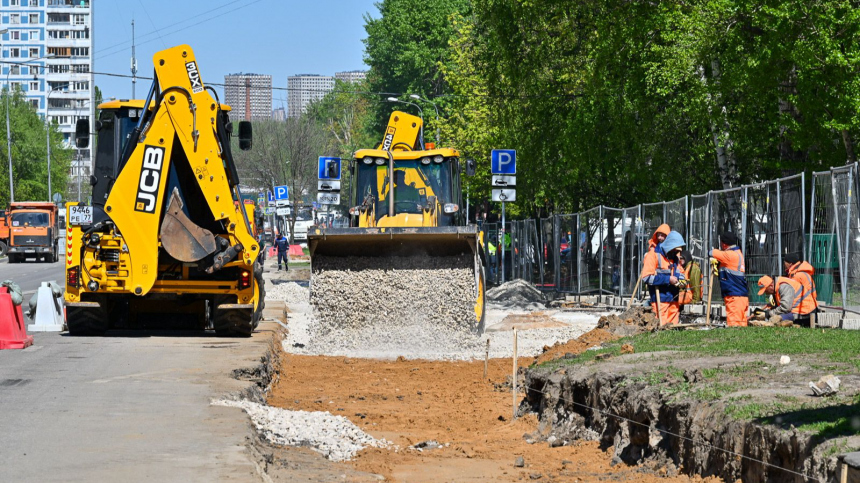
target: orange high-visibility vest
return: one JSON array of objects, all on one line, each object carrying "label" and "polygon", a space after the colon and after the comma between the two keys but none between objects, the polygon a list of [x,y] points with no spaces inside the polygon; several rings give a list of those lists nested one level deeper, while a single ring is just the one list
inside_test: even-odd
[{"label": "orange high-visibility vest", "polygon": [[779,296],[779,286],[785,283],[791,285],[795,292],[795,297],[792,306],[791,312],[795,314],[804,315],[808,314],[810,312],[801,312],[802,303],[804,299],[803,288],[799,282],[786,277],[777,277],[774,295],[778,307],[781,303]]},{"label": "orange high-visibility vest", "polygon": [[799,314],[808,314],[818,308],[817,293],[813,279],[811,274],[814,273],[814,269],[806,262],[799,262],[790,268],[788,272],[791,279],[801,284],[803,293],[803,297],[799,307]]}]

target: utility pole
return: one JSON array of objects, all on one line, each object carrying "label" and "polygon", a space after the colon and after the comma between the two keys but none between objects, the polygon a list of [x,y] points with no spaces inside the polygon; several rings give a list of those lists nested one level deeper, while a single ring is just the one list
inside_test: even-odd
[{"label": "utility pole", "polygon": [[[136,98],[135,90],[136,86],[136,75],[138,71],[137,65],[135,43],[135,24],[133,19],[131,23],[132,31],[132,51],[131,62],[132,84],[132,94],[131,98],[134,99]],[[146,108],[146,106],[143,107]]]}]

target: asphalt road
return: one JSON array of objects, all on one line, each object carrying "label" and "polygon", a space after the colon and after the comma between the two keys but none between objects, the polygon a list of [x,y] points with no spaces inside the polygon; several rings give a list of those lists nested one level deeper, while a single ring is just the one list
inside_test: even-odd
[{"label": "asphalt road", "polygon": [[22,263],[11,264],[5,261],[0,262],[0,281],[11,280],[20,286],[25,295],[25,300],[29,300],[29,295],[35,293],[42,281],[55,281],[61,284],[64,284],[65,271],[64,258],[59,261],[54,263],[38,262],[34,260],[26,261]]},{"label": "asphalt road", "polygon": [[24,482],[64,481],[262,481],[254,458],[249,452],[245,440],[253,433],[248,419],[241,409],[210,406],[210,399],[247,387],[249,383],[231,378],[232,369],[256,366],[266,349],[276,324],[265,322],[251,339],[222,339],[205,332],[186,333],[116,332],[102,338],[74,337],[57,333],[35,333],[35,345],[25,350],[0,350],[0,412],[4,419],[0,435],[0,480]]}]

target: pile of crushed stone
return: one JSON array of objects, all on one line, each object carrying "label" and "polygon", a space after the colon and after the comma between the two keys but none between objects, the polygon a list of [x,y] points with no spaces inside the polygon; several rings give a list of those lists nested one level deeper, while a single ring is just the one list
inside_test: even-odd
[{"label": "pile of crushed stone", "polygon": [[646,332],[653,332],[659,328],[659,320],[649,308],[637,307],[635,306],[622,313],[618,314],[612,314],[604,316],[599,319],[597,327],[605,330],[619,337],[624,337]]},{"label": "pile of crushed stone", "polygon": [[413,256],[393,257],[335,257],[317,256],[313,263],[310,301],[318,321],[321,334],[334,331],[384,327],[392,331],[405,330],[409,336],[425,328],[443,329],[453,332],[469,333],[476,329],[477,323],[474,313],[475,293],[474,261],[471,255],[441,257]]},{"label": "pile of crushed stone", "polygon": [[283,300],[288,304],[308,303],[308,290],[295,282],[287,281],[269,282],[266,287],[266,298],[272,300]]},{"label": "pile of crushed stone", "polygon": [[539,310],[545,307],[545,302],[543,294],[537,289],[527,282],[519,279],[510,281],[486,291],[487,300],[494,305],[498,306],[505,309],[526,310]]},{"label": "pile of crushed stone", "polygon": [[366,447],[387,448],[392,447],[391,443],[383,439],[377,440],[363,431],[343,416],[335,416],[328,412],[293,411],[264,405],[246,400],[222,400],[212,401],[212,405],[242,408],[248,413],[258,431],[271,443],[280,445],[309,447],[333,461],[344,461],[352,459],[358,452]]}]

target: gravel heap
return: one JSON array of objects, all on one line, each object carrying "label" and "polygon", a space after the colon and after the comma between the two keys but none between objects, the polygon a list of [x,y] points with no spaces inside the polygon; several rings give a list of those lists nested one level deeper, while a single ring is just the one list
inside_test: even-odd
[{"label": "gravel heap", "polygon": [[291,281],[284,281],[277,283],[268,283],[266,287],[266,298],[272,300],[283,300],[288,304],[308,303],[308,290],[296,283]]},{"label": "gravel heap", "polygon": [[495,305],[506,309],[525,310],[538,310],[546,306],[543,295],[541,292],[524,280],[518,279],[503,284],[488,290],[486,294],[488,301]]},{"label": "gravel heap", "polygon": [[469,333],[476,324],[474,313],[475,290],[472,255],[444,257],[411,256],[399,257],[316,257],[313,264],[310,301],[318,318],[320,336],[332,331],[383,328],[390,332],[404,327],[412,337],[415,329],[430,327],[440,330]]},{"label": "gravel heap", "polygon": [[351,459],[357,452],[366,447],[391,448],[391,443],[385,440],[378,440],[364,432],[343,416],[335,416],[328,412],[293,411],[264,405],[246,400],[218,400],[212,402],[213,405],[242,408],[248,413],[257,429],[272,444],[309,447],[333,461],[343,461]]}]

